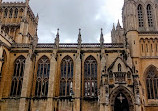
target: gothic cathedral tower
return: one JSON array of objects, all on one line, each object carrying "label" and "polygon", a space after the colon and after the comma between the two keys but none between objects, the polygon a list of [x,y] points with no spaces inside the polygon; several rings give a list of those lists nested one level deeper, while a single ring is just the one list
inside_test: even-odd
[{"label": "gothic cathedral tower", "polygon": [[29,5],[29,0],[26,0],[26,2],[5,2],[1,3],[0,15],[1,23],[1,27],[3,31],[7,34],[17,43],[30,43],[33,38],[37,36],[38,17],[38,14],[35,18],[35,16],[31,9]]},{"label": "gothic cathedral tower", "polygon": [[[156,81],[157,75],[156,75],[158,64],[158,37],[158,1],[156,0],[124,0],[123,12],[122,12],[124,33],[127,41],[127,47],[129,48],[131,57],[132,57],[132,61],[137,72],[138,71],[141,90],[140,91],[142,100],[142,105],[147,106],[149,107],[144,109],[142,108],[143,111],[146,109],[147,110],[157,110],[151,104],[156,102],[152,100],[158,98],[157,92],[157,88],[155,88],[157,83]],[[151,82],[150,84],[149,80],[153,81],[153,83]]]}]

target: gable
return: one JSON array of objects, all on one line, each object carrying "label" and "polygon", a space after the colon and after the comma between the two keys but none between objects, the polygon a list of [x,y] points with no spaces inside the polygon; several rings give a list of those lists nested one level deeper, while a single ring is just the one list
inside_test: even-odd
[{"label": "gable", "polygon": [[120,72],[118,71],[119,69],[119,65],[118,67],[119,63],[121,67],[121,72],[126,72],[131,71],[132,73],[132,70],[127,64],[121,57],[117,57],[111,65],[109,66],[108,71],[116,72]]}]

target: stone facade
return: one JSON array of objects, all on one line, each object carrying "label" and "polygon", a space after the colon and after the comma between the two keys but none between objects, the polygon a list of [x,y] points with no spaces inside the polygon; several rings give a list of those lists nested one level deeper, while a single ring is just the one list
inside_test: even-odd
[{"label": "stone facade", "polygon": [[42,43],[38,43],[37,29],[38,25],[38,15],[35,17],[29,5],[29,0],[25,2],[3,2],[0,0],[0,111],[157,111],[158,109],[158,4],[157,0],[124,0],[123,13],[122,11],[123,23],[123,27],[121,27],[119,21],[116,27],[114,25],[111,33],[112,39],[112,43],[104,43],[104,38],[101,28],[100,43],[82,43],[81,29],[79,29],[78,39],[77,43],[72,44],[70,43],[60,43],[60,37],[59,30],[57,30],[57,34],[54,43],[46,44]]}]

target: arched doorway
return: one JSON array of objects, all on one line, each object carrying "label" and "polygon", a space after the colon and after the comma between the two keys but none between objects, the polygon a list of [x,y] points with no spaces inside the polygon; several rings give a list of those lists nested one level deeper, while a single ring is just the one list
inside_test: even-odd
[{"label": "arched doorway", "polygon": [[114,106],[114,111],[129,111],[129,106],[128,101],[126,97],[123,93],[119,93],[116,97],[115,99]]},{"label": "arched doorway", "polygon": [[134,97],[130,91],[130,89],[129,91],[126,87],[120,86],[119,86],[113,90],[110,95],[110,101],[111,107],[111,111],[134,111],[135,107],[134,109]]}]

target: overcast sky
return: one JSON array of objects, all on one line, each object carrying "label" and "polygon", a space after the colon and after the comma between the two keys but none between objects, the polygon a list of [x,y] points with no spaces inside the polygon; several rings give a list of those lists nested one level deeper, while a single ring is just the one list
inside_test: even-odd
[{"label": "overcast sky", "polygon": [[[121,23],[123,1],[125,0],[30,0],[30,5],[36,16],[37,12],[39,15],[39,21],[38,32],[39,42],[42,43],[50,43],[54,42],[55,37],[57,28],[61,29],[60,30],[60,42],[63,43],[75,43],[77,42],[78,34],[78,29],[81,28],[82,40],[84,42],[99,42],[100,33],[100,29],[103,28],[103,31],[106,44],[107,43],[111,42],[111,31],[113,24],[113,23],[117,24],[118,20],[119,19]],[[9,1],[26,1],[24,0],[3,0],[4,2]]]}]

